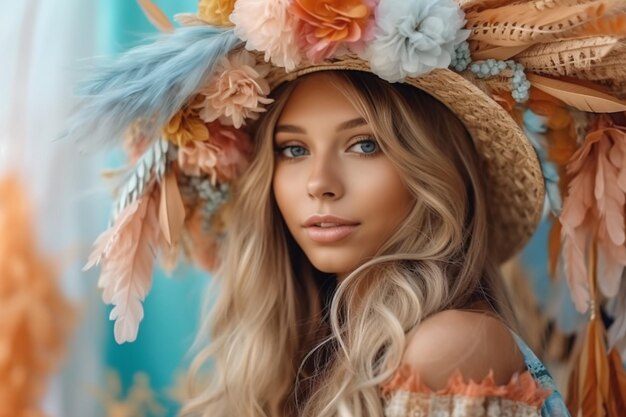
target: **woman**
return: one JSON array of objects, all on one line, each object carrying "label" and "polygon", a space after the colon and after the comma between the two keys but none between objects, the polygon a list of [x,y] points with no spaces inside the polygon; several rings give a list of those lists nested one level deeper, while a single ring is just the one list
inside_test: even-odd
[{"label": "woman", "polygon": [[[268,111],[254,128],[256,149],[234,200],[221,271],[220,294],[206,327],[213,329],[208,347],[199,358],[213,358],[212,386],[189,403],[187,409],[202,415],[256,415],[255,405],[270,415],[335,415],[343,409],[356,416],[381,415],[380,387],[402,363],[420,376],[422,383],[434,390],[451,388],[453,371],[459,371],[466,380],[483,381],[492,370],[492,383],[503,387],[527,368],[508,326],[514,326],[499,271],[489,245],[487,205],[480,163],[465,128],[449,109],[427,94],[407,85],[387,83],[367,73],[339,71],[306,75],[280,89]],[[539,387],[524,394],[534,402],[545,398]]]},{"label": "woman", "polygon": [[[481,416],[486,415],[569,416],[549,374],[519,336],[499,274],[498,265],[520,249],[537,226],[544,201],[545,185],[537,155],[512,116],[529,98],[528,68],[544,72],[546,59],[562,59],[562,49],[525,59],[527,68],[510,59],[530,48],[550,46],[554,39],[584,37],[584,22],[624,13],[610,7],[591,10],[566,2],[547,18],[536,4],[497,2],[503,9],[473,1],[429,0],[238,1],[201,1],[199,15],[179,18],[186,27],[132,52],[96,76],[85,88],[88,100],[76,119],[73,134],[89,134],[92,141],[130,131],[130,152],[138,166],[120,192],[113,227],[100,238],[89,264],[101,263],[105,302],[116,304],[111,314],[118,342],[134,340],[143,313],[141,303],[150,286],[151,262],[156,246],[170,256],[182,245],[196,262],[214,271],[219,294],[200,332],[199,343],[207,345],[195,358],[194,373],[211,364],[209,387],[197,387],[182,413],[186,415],[221,416]],[[560,84],[551,84],[550,93],[561,98]],[[514,24],[496,18],[520,14]]]}]

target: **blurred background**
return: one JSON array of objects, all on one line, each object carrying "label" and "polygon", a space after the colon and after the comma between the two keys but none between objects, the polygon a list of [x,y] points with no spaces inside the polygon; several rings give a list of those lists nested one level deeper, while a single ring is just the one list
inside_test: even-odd
[{"label": "blurred background", "polygon": [[[97,56],[113,57],[156,31],[133,0],[63,0],[59,1],[21,0],[16,2],[4,0],[0,4],[0,43],[4,57],[0,70],[0,223],[10,226],[1,231],[0,267],[0,405],[0,417],[35,416],[38,410],[51,417],[90,416],[174,416],[178,408],[180,376],[189,359],[186,355],[195,332],[202,290],[209,276],[183,264],[168,278],[160,271],[156,272],[153,287],[144,305],[146,315],[135,343],[116,344],[108,317],[110,306],[105,306],[96,285],[98,269],[81,272],[96,236],[106,228],[110,213],[110,189],[101,177],[101,171],[124,163],[120,152],[81,152],[77,144],[58,139],[76,101],[74,97],[77,82],[85,76],[91,58]],[[156,2],[168,16],[185,11],[194,11],[197,5],[195,0],[164,0]],[[17,258],[36,266],[18,272],[12,265]],[[43,295],[34,288],[41,281],[50,282]],[[41,305],[41,315],[30,317],[28,311],[35,305]],[[55,335],[41,335],[45,326]],[[19,239],[28,241],[19,247],[14,243]]]},{"label": "blurred background", "polygon": [[[108,417],[175,416],[179,407],[181,378],[190,359],[188,352],[196,330],[202,294],[211,277],[190,265],[182,264],[169,276],[157,270],[153,287],[145,302],[145,313],[136,342],[117,345],[113,337],[113,325],[108,319],[110,308],[104,305],[97,287],[98,269],[82,272],[93,241],[106,227],[110,212],[110,190],[100,173],[125,162],[119,150],[104,152],[80,152],[77,145],[59,138],[76,100],[74,94],[77,82],[86,75],[90,58],[97,56],[114,57],[156,31],[134,0],[24,0],[16,1],[2,0],[0,8],[0,36],[3,58],[0,68],[0,291],[0,417],[38,416],[63,417],[104,416]],[[521,257],[505,267],[508,283],[529,344],[544,358],[565,393],[569,359],[575,346],[574,334],[585,324],[585,318],[574,311],[564,280],[554,282],[547,275],[546,243],[550,222],[546,221]],[[169,18],[179,12],[195,12],[198,0],[155,0]]]}]

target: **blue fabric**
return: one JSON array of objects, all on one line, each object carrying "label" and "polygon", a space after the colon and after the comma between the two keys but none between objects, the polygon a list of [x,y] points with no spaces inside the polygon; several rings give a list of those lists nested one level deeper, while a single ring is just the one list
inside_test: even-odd
[{"label": "blue fabric", "polygon": [[512,332],[515,340],[524,357],[525,362],[528,370],[542,388],[550,389],[552,392],[545,401],[541,409],[542,417],[571,417],[562,397],[552,377],[544,365],[525,342],[514,332]]}]

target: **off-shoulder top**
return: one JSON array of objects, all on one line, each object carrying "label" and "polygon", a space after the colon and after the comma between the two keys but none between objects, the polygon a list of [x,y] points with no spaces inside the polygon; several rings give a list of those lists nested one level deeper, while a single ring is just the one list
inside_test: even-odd
[{"label": "off-shoulder top", "polygon": [[419,376],[406,366],[399,369],[390,380],[381,387],[385,417],[571,417],[559,392],[551,376],[543,364],[524,341],[515,332],[511,331],[518,346],[523,355],[526,366],[526,371],[514,375],[507,385],[495,385],[492,371],[481,382],[467,381],[458,371],[449,378],[447,386],[440,390],[434,391],[420,381]]}]

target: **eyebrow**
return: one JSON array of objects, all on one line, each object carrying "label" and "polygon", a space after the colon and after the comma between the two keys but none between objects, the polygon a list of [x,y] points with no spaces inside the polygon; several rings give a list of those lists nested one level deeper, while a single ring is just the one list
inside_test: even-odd
[{"label": "eyebrow", "polygon": [[[337,131],[346,130],[362,126],[367,124],[366,120],[361,117],[357,117],[359,118],[352,119],[342,123],[337,127]],[[276,126],[275,133],[283,132],[290,133],[295,133],[306,134],[306,130],[300,127],[293,125],[285,124]]]}]

